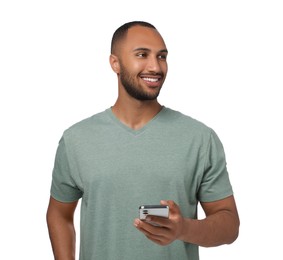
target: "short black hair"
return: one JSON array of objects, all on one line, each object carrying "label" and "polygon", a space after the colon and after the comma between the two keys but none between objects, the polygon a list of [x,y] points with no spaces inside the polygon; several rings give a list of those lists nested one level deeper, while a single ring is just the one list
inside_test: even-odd
[{"label": "short black hair", "polygon": [[124,38],[130,28],[134,26],[141,26],[151,28],[156,30],[156,28],[151,24],[147,22],[141,21],[134,21],[126,23],[121,26],[114,32],[111,43],[111,54],[114,54],[114,51],[117,44],[120,40]]}]

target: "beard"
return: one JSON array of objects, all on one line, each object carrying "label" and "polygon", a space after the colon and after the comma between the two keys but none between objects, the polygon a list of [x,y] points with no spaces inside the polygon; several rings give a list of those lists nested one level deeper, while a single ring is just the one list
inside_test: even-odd
[{"label": "beard", "polygon": [[161,86],[156,92],[152,93],[151,93],[144,91],[140,85],[134,77],[130,75],[130,74],[124,66],[120,63],[120,79],[123,86],[127,93],[132,97],[138,100],[143,101],[156,100],[159,95],[161,88]]}]

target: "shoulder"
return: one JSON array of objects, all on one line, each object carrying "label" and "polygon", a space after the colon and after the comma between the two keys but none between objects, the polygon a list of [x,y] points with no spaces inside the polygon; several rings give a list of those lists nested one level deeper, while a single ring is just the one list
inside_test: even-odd
[{"label": "shoulder", "polygon": [[91,133],[99,132],[106,125],[109,121],[106,110],[101,112],[100,112],[82,120],[78,122],[77,122],[69,127],[64,131],[63,135],[65,138],[69,138],[80,137],[85,136]]},{"label": "shoulder", "polygon": [[166,121],[170,123],[170,125],[176,129],[176,130],[189,132],[193,134],[212,135],[210,134],[214,131],[204,123],[188,115],[184,114],[181,112],[168,108],[166,108],[165,117],[166,117]]}]

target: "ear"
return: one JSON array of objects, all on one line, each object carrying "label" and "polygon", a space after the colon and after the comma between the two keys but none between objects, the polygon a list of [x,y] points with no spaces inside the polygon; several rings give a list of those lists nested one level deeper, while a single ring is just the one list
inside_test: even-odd
[{"label": "ear", "polygon": [[120,66],[118,57],[112,54],[111,54],[109,58],[109,60],[112,70],[117,74],[121,73],[120,72]]}]

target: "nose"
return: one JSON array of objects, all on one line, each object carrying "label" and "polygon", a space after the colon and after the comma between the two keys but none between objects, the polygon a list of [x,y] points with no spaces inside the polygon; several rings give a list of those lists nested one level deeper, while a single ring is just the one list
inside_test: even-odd
[{"label": "nose", "polygon": [[157,57],[150,57],[148,60],[148,62],[147,67],[148,71],[152,72],[159,73],[161,72],[161,68],[160,61]]}]

